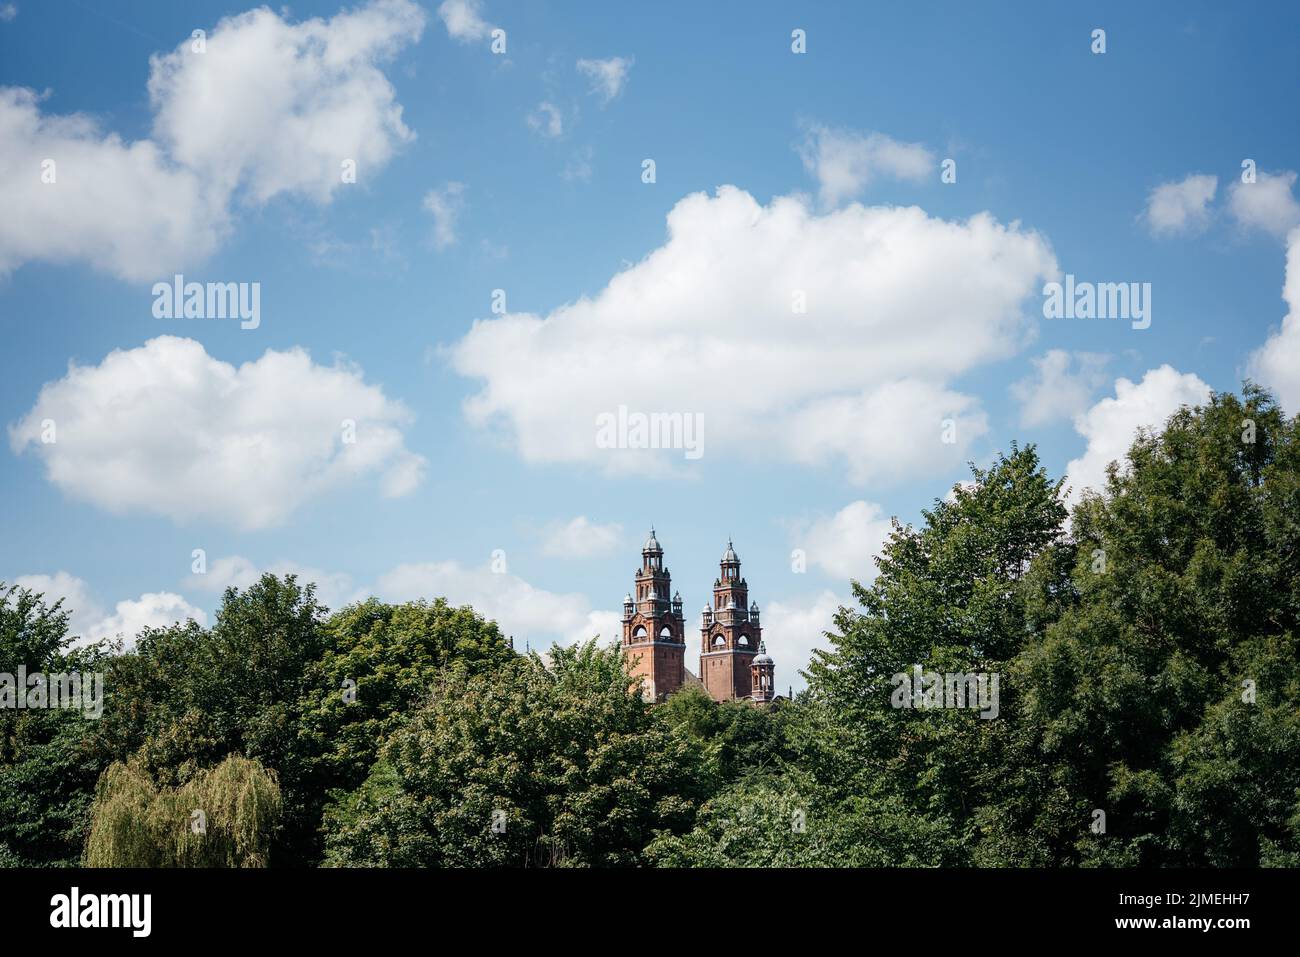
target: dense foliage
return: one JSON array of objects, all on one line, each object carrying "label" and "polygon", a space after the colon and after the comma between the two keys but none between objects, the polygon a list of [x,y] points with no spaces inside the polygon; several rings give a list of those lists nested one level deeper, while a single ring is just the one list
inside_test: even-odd
[{"label": "dense foliage", "polygon": [[[247,590],[229,590],[210,630],[191,623],[142,633],[131,647],[72,648],[66,613],[24,590],[0,588],[0,671],[104,671],[108,695],[100,721],[61,710],[0,710],[0,866],[67,863],[382,866],[1069,866],[1300,865],[1300,419],[1286,419],[1267,394],[1248,384],[1139,437],[1099,494],[1087,493],[1067,514],[1065,489],[1044,470],[1033,447],[1012,447],[926,512],[917,527],[896,525],[876,569],[865,568],[797,699],[768,707],[716,702],[690,686],[656,707],[643,703],[616,650],[593,643],[521,656],[477,613],[439,600],[391,606],[372,599],[329,614],[306,585],[268,575]],[[998,677],[996,709],[899,707],[898,680],[915,670]],[[189,823],[201,807],[207,831],[197,835]]]}]

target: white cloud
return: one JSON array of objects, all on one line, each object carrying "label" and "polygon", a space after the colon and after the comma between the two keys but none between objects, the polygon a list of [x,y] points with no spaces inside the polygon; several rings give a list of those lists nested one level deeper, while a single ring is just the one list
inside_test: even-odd
[{"label": "white cloud", "polygon": [[[520,313],[480,321],[448,352],[458,372],[484,381],[464,410],[477,427],[501,426],[527,462],[594,463],[609,472],[664,470],[680,464],[683,452],[597,448],[595,418],[625,405],[632,411],[698,413],[704,417],[704,456],[738,453],[748,459],[818,463],[844,460],[854,480],[898,479],[919,470],[957,467],[988,424],[975,399],[949,390],[948,379],[1017,350],[1033,319],[1021,306],[1057,268],[1044,238],[983,213],[961,223],[931,218],[918,208],[849,208],[817,216],[798,198],[782,197],[763,207],[745,192],[729,185],[712,197],[699,192],[681,200],[668,215],[668,242],[614,277],[603,290],[541,316]],[[955,443],[943,443],[943,419],[956,420]],[[806,296],[806,314],[793,309],[798,296]]]},{"label": "white cloud", "polygon": [[1228,205],[1234,217],[1243,228],[1257,228],[1282,238],[1293,228],[1300,224],[1300,204],[1293,195],[1292,190],[1298,175],[1293,171],[1284,171],[1277,173],[1267,173],[1260,170],[1255,183],[1236,182],[1230,187]]},{"label": "white cloud", "polygon": [[1252,355],[1249,363],[1251,376],[1275,393],[1281,406],[1291,415],[1300,414],[1300,229],[1292,231],[1288,238],[1287,260],[1283,292],[1283,298],[1287,306],[1287,313],[1279,330],[1270,335],[1265,344]]},{"label": "white cloud", "polygon": [[523,651],[524,639],[530,640],[535,650],[542,644],[556,639],[563,644],[590,639],[599,633],[604,641],[621,635],[621,614],[592,609],[585,596],[574,593],[559,594],[537,588],[512,573],[496,573],[489,567],[466,567],[454,561],[402,564],[380,576],[375,593],[383,600],[396,602],[444,597],[454,606],[468,604],[485,617],[496,621],[504,634],[516,636],[516,649]]},{"label": "white cloud", "polygon": [[1147,372],[1139,384],[1120,377],[1115,384],[1115,396],[1103,399],[1075,418],[1075,428],[1088,442],[1084,454],[1068,463],[1066,470],[1070,502],[1077,502],[1086,487],[1100,492],[1105,490],[1107,465],[1114,460],[1124,464],[1129,447],[1140,429],[1159,430],[1174,412],[1184,405],[1195,406],[1208,400],[1211,388],[1193,373],[1182,374],[1167,364]]},{"label": "white cloud", "polygon": [[1150,192],[1144,215],[1150,231],[1155,235],[1169,235],[1194,232],[1204,229],[1209,217],[1208,205],[1216,194],[1218,181],[1216,176],[1203,174],[1189,174],[1182,181],[1161,183]]},{"label": "white cloud", "polygon": [[882,176],[919,182],[932,175],[935,169],[935,156],[921,144],[900,142],[882,133],[874,132],[863,134],[811,124],[806,127],[804,140],[798,147],[805,169],[818,181],[820,198],[825,207],[834,207],[861,194],[872,181]]},{"label": "white cloud", "polygon": [[[318,366],[304,350],[268,351],[259,359],[237,367],[210,357],[198,341],[168,336],[155,338],[138,348],[111,352],[98,366],[70,365],[66,377],[44,385],[31,411],[8,431],[15,454],[31,448],[43,461],[48,479],[72,496],[116,512],[139,509],[182,521],[204,517],[250,530],[278,524],[312,495],[377,474],[385,496],[399,496],[412,490],[422,477],[425,460],[406,449],[399,426],[410,418],[402,403],[388,399],[379,387],[366,384],[358,370],[344,365]],[[45,419],[55,423],[55,442],[42,442]],[[346,441],[343,420],[355,421],[355,442]]]},{"label": "white cloud", "polygon": [[878,504],[857,499],[832,516],[815,521],[805,527],[796,535],[795,543],[804,549],[809,561],[840,580],[873,581],[878,571],[875,559],[892,530],[891,520]]},{"label": "white cloud", "polygon": [[1072,353],[1059,349],[1053,349],[1031,361],[1035,373],[1013,384],[1009,389],[1020,405],[1020,424],[1024,427],[1036,427],[1060,420],[1072,418],[1085,410],[1097,389],[1106,381],[1104,368],[1111,358],[1107,355],[1087,352]]},{"label": "white cloud", "polygon": [[557,138],[563,134],[563,123],[561,111],[551,101],[542,101],[537,107],[526,119],[528,126],[537,133],[549,138]]},{"label": "white cloud", "polygon": [[[988,432],[987,417],[974,397],[948,390],[936,382],[917,379],[904,379],[881,384],[856,395],[814,399],[790,415],[783,435],[789,455],[797,462],[817,466],[843,461],[851,481],[859,485],[875,482],[899,482],[910,476],[935,472],[965,461],[972,443]],[[945,432],[950,426],[952,441],[945,441]]]},{"label": "white cloud", "polygon": [[[128,279],[154,278],[210,254],[229,230],[229,216],[222,199],[217,202],[195,172],[171,164],[155,143],[147,139],[128,145],[115,134],[102,132],[94,120],[82,115],[54,116],[42,114],[37,94],[25,89],[0,88],[0,209],[0,276],[30,261],[63,262],[82,260],[102,271]],[[53,176],[54,183],[41,182],[43,169]]]},{"label": "white cloud", "polygon": [[602,102],[607,104],[618,96],[626,82],[630,70],[634,62],[634,58],[613,57],[606,59],[579,59],[576,64],[578,70],[591,80],[591,91],[602,98]]},{"label": "white cloud", "polygon": [[282,560],[262,567],[242,556],[228,556],[209,562],[206,574],[189,576],[185,587],[218,596],[228,585],[245,590],[266,573],[297,576],[300,584],[316,583],[318,600],[334,611],[372,595],[391,603],[444,597],[454,606],[470,605],[483,616],[498,622],[504,634],[515,636],[517,649],[523,651],[526,640],[539,650],[553,641],[568,644],[600,635],[603,641],[621,638],[621,613],[593,608],[585,596],[577,593],[553,593],[537,587],[511,573],[495,573],[490,566],[471,567],[452,560],[401,564],[382,574],[374,584],[358,586],[350,575]]},{"label": "white cloud", "polygon": [[41,574],[23,575],[13,579],[10,584],[44,595],[43,601],[50,606],[60,599],[64,602],[61,610],[69,613],[69,633],[82,638],[81,644],[95,640],[98,622],[104,618],[104,612],[101,606],[92,599],[89,589],[85,581],[61,569],[52,575]]},{"label": "white cloud", "polygon": [[807,668],[815,649],[829,650],[832,646],[823,633],[834,630],[834,616],[845,602],[828,590],[823,590],[819,595],[807,602],[770,602],[763,611],[763,637],[768,653],[774,659],[777,691],[783,695],[791,685],[796,692],[806,687],[806,681],[797,671]]},{"label": "white cloud", "polygon": [[488,36],[494,27],[482,17],[482,0],[445,0],[438,8],[438,15],[443,21],[450,37],[464,43],[482,39]]},{"label": "white cloud", "polygon": [[21,88],[0,88],[0,267],[1,274],[30,261],[81,262],[131,281],[161,277],[210,255],[230,230],[235,198],[257,205],[283,193],[327,202],[342,183],[342,162],[356,161],[360,181],[381,167],[413,134],[404,126],[393,88],[377,65],[420,36],[424,15],[411,0],[377,0],[359,9],[293,24],[264,7],[221,20],[206,36],[204,53],[195,52],[188,37],[170,53],[151,57],[148,90],[154,117],[152,137],[129,144],[85,115],[44,115],[37,94]]},{"label": "white cloud", "polygon": [[111,614],[107,614],[91,596],[87,583],[65,571],[59,571],[52,575],[26,575],[17,577],[11,584],[43,594],[47,606],[63,599],[63,610],[69,612],[69,633],[77,638],[73,645],[85,645],[104,638],[122,637],[128,647],[144,627],[162,628],[191,618],[201,625],[207,626],[207,615],[176,594],[167,592],[142,594],[139,599],[119,601]]},{"label": "white cloud", "polygon": [[446,248],[457,242],[456,229],[458,217],[464,206],[464,185],[458,182],[449,182],[442,187],[429,191],[424,198],[423,203],[424,209],[432,215],[434,224],[434,247],[440,250]]},{"label": "white cloud", "polygon": [[117,603],[114,612],[99,623],[97,629],[102,637],[122,637],[130,644],[144,627],[163,628],[192,618],[201,626],[207,626],[207,616],[203,611],[191,605],[175,593],[145,593],[137,600],[125,600]]},{"label": "white cloud", "polygon": [[0,22],[9,22],[14,20],[18,14],[18,7],[12,3],[8,3],[0,6]]},{"label": "white cloud", "polygon": [[607,555],[617,548],[623,532],[622,526],[618,524],[600,524],[591,522],[584,516],[579,516],[566,523],[554,523],[545,530],[545,539],[542,546],[542,553],[551,556],[569,558],[586,558]]},{"label": "white cloud", "polygon": [[287,560],[281,560],[261,567],[243,556],[227,556],[209,562],[206,573],[190,575],[185,585],[190,590],[219,595],[228,587],[247,589],[267,573],[280,577],[295,575],[300,584],[314,583],[317,587],[316,594],[317,600],[333,611],[367,597],[367,591],[356,587],[350,575],[340,572],[333,572]]},{"label": "white cloud", "polygon": [[206,53],[194,54],[187,40],[173,53],[151,58],[150,97],[156,112],[154,135],[174,159],[225,191],[244,184],[255,201],[263,202],[282,192],[300,193],[325,202],[342,185],[342,161],[355,160],[360,181],[387,162],[399,144],[414,138],[403,122],[394,89],[378,66],[421,35],[425,16],[411,0],[378,0],[362,8],[343,11],[326,21],[316,18],[292,25],[265,7],[222,20],[208,37]]}]

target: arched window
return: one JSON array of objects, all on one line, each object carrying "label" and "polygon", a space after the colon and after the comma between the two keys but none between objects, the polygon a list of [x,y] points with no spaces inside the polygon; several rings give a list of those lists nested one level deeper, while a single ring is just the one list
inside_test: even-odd
[{"label": "arched window", "polygon": [[660,638],[665,639],[671,639],[673,636],[671,628],[665,625],[660,632]]},{"label": "arched window", "polygon": [[647,631],[644,625],[638,625],[634,631],[633,636],[635,638],[645,638],[647,635]]},{"label": "arched window", "polygon": [[720,634],[715,637],[713,644],[716,648],[717,647],[725,645],[725,640],[724,635]]},{"label": "arched window", "polygon": [[741,635],[738,641],[739,645],[743,647],[749,647],[749,640],[747,636]]}]

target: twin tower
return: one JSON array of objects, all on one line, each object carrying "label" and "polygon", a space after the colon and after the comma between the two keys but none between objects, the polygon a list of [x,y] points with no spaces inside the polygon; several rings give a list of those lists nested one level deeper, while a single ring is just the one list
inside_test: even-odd
[{"label": "twin tower", "polygon": [[685,684],[699,682],[715,700],[748,700],[765,704],[774,698],[774,665],[763,644],[757,603],[748,606],[747,584],[740,574],[740,562],[730,542],[720,563],[720,576],[713,585],[713,601],[702,612],[700,671],[698,678],[686,670],[684,620],[680,593],[671,594],[671,576],[663,564],[663,551],[652,529],[642,548],[642,565],[635,575],[635,591],[623,599],[623,645],[631,677],[641,677],[647,700],[661,701]]}]

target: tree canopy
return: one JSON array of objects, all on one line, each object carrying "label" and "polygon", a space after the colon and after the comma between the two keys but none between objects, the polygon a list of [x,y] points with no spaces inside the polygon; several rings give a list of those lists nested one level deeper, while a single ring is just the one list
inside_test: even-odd
[{"label": "tree canopy", "polygon": [[[808,670],[806,692],[766,707],[714,700],[689,686],[658,706],[644,702],[617,647],[593,642],[519,655],[490,620],[440,599],[391,605],[370,598],[331,613],[317,602],[313,585],[268,575],[246,589],[228,589],[210,629],[191,622],[142,632],[130,646],[73,647],[66,610],[24,589],[0,586],[0,671],[103,672],[108,695],[99,721],[65,709],[0,709],[0,866],[72,864],[210,866],[1259,866],[1300,865],[1300,420],[1286,417],[1268,394],[1248,383],[1240,395],[1218,394],[1137,438],[1102,487],[1073,499],[1031,446],[1012,444],[909,525],[896,522],[875,568],[863,568]],[[998,678],[996,708],[919,706],[900,674]]]}]

